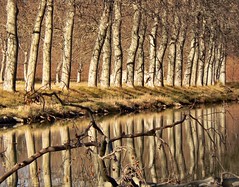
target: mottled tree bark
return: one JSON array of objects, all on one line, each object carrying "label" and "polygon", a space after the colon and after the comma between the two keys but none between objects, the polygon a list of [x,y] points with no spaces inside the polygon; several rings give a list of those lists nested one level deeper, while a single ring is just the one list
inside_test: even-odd
[{"label": "mottled tree bark", "polygon": [[27,91],[32,91],[34,90],[35,82],[35,78],[37,61],[38,53],[40,38],[41,30],[41,26],[43,19],[45,11],[47,0],[41,0],[41,1],[39,5],[38,12],[36,18],[34,27],[32,35],[32,38],[30,50],[28,64],[27,73],[26,90]]},{"label": "mottled tree bark", "polygon": [[146,26],[146,18],[144,18],[144,22],[141,26],[140,30],[139,31],[139,43],[138,47],[137,54],[138,59],[136,64],[135,79],[135,84],[138,86],[142,86],[143,88],[144,84],[145,68],[145,61],[144,46],[145,36],[147,27]]},{"label": "mottled tree bark", "polygon": [[[178,38],[176,45],[176,54],[175,71],[175,76],[174,85],[177,86],[182,86],[183,78],[183,68],[184,46],[186,38],[187,28],[186,23],[185,25],[184,21],[182,17],[180,22],[180,19],[178,23],[178,27],[179,31]],[[181,18],[177,18],[179,19]]]},{"label": "mottled tree bark", "polygon": [[42,82],[42,86],[46,88],[51,88],[51,53],[52,43],[53,25],[53,0],[47,0],[46,10],[45,29],[45,35],[43,49],[43,61]]},{"label": "mottled tree bark", "polygon": [[167,11],[165,11],[162,13],[161,20],[161,24],[160,28],[161,28],[160,36],[161,40],[159,43],[158,49],[157,50],[156,67],[156,72],[154,84],[157,86],[164,86],[164,60],[166,51],[168,44],[168,39],[167,22]]},{"label": "mottled tree bark", "polygon": [[191,41],[189,55],[188,53],[187,59],[184,75],[183,81],[183,85],[186,86],[190,86],[191,84],[192,69],[192,65],[195,57],[195,52],[196,42],[196,38],[193,36],[191,36]]},{"label": "mottled tree bark", "polygon": [[104,8],[99,25],[98,35],[96,41],[91,59],[89,70],[88,81],[88,86],[95,87],[97,86],[98,78],[98,69],[102,47],[103,47],[107,33],[107,30],[109,22],[110,13],[111,1],[107,2],[104,2]]},{"label": "mottled tree bark", "polygon": [[4,78],[4,75],[6,63],[6,57],[7,47],[6,43],[4,39],[2,39],[1,48],[2,46],[2,59],[1,63],[0,76],[0,82],[3,82]]},{"label": "mottled tree bark", "polygon": [[64,89],[69,89],[70,83],[71,68],[72,54],[72,49],[73,31],[74,24],[75,6],[75,0],[68,0],[67,3],[67,10],[65,24],[63,31],[63,47],[62,66],[62,74],[60,83],[60,87]]},{"label": "mottled tree bark", "polygon": [[121,0],[115,0],[114,3],[114,21],[112,27],[113,25],[113,36],[114,54],[114,61],[115,59],[114,67],[113,82],[115,86],[120,87],[122,86],[122,73],[123,55],[121,43],[121,24],[122,20],[121,15],[121,8],[122,4]]},{"label": "mottled tree bark", "polygon": [[147,84],[152,87],[154,86],[155,80],[156,70],[157,52],[157,39],[158,27],[159,19],[157,14],[156,16],[155,14],[154,23],[152,27],[151,32],[149,36],[149,66],[148,77],[149,75],[149,80]]},{"label": "mottled tree bark", "polygon": [[102,65],[101,80],[100,79],[101,86],[106,88],[110,87],[110,81],[111,63],[112,50],[111,45],[112,45],[111,38],[112,34],[111,21],[109,21],[109,25],[108,26],[106,35],[105,40],[103,47],[103,61]]},{"label": "mottled tree bark", "polygon": [[130,46],[128,50],[127,64],[127,75],[126,82],[128,86],[133,87],[134,85],[134,80],[135,62],[136,56],[139,43],[139,30],[141,19],[141,9],[140,11],[141,5],[141,1],[137,1],[132,4],[134,12],[132,27],[131,38],[131,42]]},{"label": "mottled tree bark", "polygon": [[7,45],[6,60],[6,64],[4,76],[3,89],[7,91],[14,92],[16,91],[16,74],[17,70],[18,50],[18,45],[17,26],[17,13],[18,15],[17,2],[14,0],[8,0],[6,10],[7,8],[7,22],[6,26],[7,34]]}]

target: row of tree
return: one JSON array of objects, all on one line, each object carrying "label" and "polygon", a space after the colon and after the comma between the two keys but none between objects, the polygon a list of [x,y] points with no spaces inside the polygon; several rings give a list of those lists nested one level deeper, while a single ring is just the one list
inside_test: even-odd
[{"label": "row of tree", "polygon": [[[17,70],[20,63],[24,65],[24,79],[26,83],[26,91],[34,90],[38,64],[42,61],[42,85],[50,90],[52,81],[53,66],[56,74],[55,82],[59,83],[61,88],[69,88],[72,69],[78,69],[78,75],[88,76],[88,85],[94,87],[100,85],[104,87],[116,86],[121,87],[124,82],[129,86],[162,86],[166,84],[172,86],[195,86],[212,85],[218,82],[225,84],[226,80],[226,56],[235,54],[237,46],[237,30],[238,22],[239,2],[235,0],[205,0],[201,1],[191,0],[108,0],[101,1],[97,0],[86,1],[80,0],[70,0],[62,2],[57,2],[53,0],[41,0],[36,10],[36,2],[10,0],[1,3],[2,7],[6,7],[3,17],[7,20],[6,27],[0,27],[2,52],[1,76],[4,90],[15,91],[16,87]],[[21,49],[24,53],[24,57],[19,53]],[[30,7],[33,12],[28,12]],[[78,61],[78,66],[73,61]],[[0,21],[4,23],[5,19]],[[41,51],[43,55],[38,52]]]}]

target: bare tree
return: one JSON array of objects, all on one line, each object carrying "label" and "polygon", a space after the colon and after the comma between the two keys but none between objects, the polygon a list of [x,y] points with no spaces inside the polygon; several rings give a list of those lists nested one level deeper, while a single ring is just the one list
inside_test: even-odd
[{"label": "bare tree", "polygon": [[134,12],[133,19],[133,23],[131,34],[131,42],[130,46],[128,50],[127,64],[127,75],[126,82],[128,86],[133,87],[134,85],[134,80],[135,62],[136,56],[139,43],[139,30],[141,19],[141,1],[138,0],[134,2],[133,1],[132,5]]},{"label": "bare tree", "polygon": [[123,55],[121,43],[121,21],[122,23],[121,16],[121,8],[122,4],[121,0],[115,0],[114,3],[114,19],[112,27],[113,31],[113,36],[114,54],[114,62],[115,60],[114,67],[113,82],[115,86],[120,87],[122,86],[122,71],[123,59]]},{"label": "bare tree", "polygon": [[62,74],[60,83],[60,87],[63,88],[69,89],[70,81],[71,69],[72,51],[73,30],[74,24],[75,6],[75,0],[69,0],[67,3],[67,10],[65,24],[63,31],[63,45],[62,64]]},{"label": "bare tree", "polygon": [[89,70],[88,81],[88,86],[96,87],[97,86],[98,78],[98,73],[100,57],[102,48],[104,44],[107,33],[108,26],[110,15],[110,13],[111,1],[105,1],[104,4],[104,8],[99,25],[98,35],[96,41],[91,59]]},{"label": "bare tree", "polygon": [[2,37],[1,41],[2,55],[1,67],[0,72],[0,82],[3,82],[4,78],[4,75],[6,63],[6,55],[7,47],[6,42]]},{"label": "bare tree", "polygon": [[41,26],[45,12],[45,11],[47,0],[41,0],[39,6],[38,11],[35,22],[32,35],[32,38],[30,50],[28,64],[27,73],[26,90],[27,91],[32,91],[34,90],[35,82],[35,78],[37,61],[39,46],[41,31]]},{"label": "bare tree", "polygon": [[112,44],[111,40],[112,32],[112,13],[112,5],[110,5],[110,15],[109,22],[106,35],[105,40],[103,47],[103,61],[102,65],[101,80],[100,80],[102,88],[103,87],[110,87],[110,81],[111,65],[112,47],[111,48]]},{"label": "bare tree", "polygon": [[51,87],[51,53],[52,43],[53,25],[53,0],[47,0],[46,9],[45,28],[45,36],[43,48],[43,63],[42,86],[43,86],[50,89]]},{"label": "bare tree", "polygon": [[7,8],[7,22],[6,26],[7,34],[7,43],[6,60],[6,64],[4,78],[3,86],[3,90],[14,92],[16,91],[16,76],[17,70],[18,50],[18,45],[17,26],[17,15],[18,13],[17,2],[13,0],[8,0],[7,3],[6,10]]}]

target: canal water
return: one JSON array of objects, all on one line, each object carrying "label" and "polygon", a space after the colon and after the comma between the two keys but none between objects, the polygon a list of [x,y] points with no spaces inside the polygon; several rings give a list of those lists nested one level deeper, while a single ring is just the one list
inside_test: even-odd
[{"label": "canal water", "polygon": [[[145,134],[153,129],[159,129],[154,136],[140,136],[136,138],[124,138],[115,141],[107,147],[106,154],[104,161],[108,174],[119,182],[126,180],[129,170],[142,181],[153,184],[166,183],[185,183],[210,177],[219,177],[224,173],[229,172],[239,176],[239,145],[238,141],[239,127],[239,104],[231,104],[229,105],[219,105],[202,107],[194,109],[178,109],[166,110],[162,112],[152,113],[131,114],[122,116],[96,117],[96,122],[107,137],[107,140],[129,134]],[[104,186],[102,175],[102,167],[99,163],[99,149],[92,147],[82,147],[58,152],[48,153],[38,159],[27,166],[23,168],[3,182],[0,186]],[[22,126],[10,129],[0,130],[0,176],[11,169],[16,162],[21,162],[43,148],[51,146],[56,146],[68,143],[85,130],[90,123],[89,119],[81,118],[72,120],[62,120],[50,125],[36,124],[29,126]],[[100,141],[104,139],[94,128],[90,128],[83,141]],[[172,124],[183,119],[184,115],[187,115],[186,120],[172,127],[163,129],[161,127]]]}]

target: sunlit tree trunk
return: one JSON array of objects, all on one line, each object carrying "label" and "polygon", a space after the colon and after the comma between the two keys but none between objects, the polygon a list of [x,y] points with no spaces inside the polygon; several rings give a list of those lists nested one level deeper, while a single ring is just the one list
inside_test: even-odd
[{"label": "sunlit tree trunk", "polygon": [[[51,153],[47,153],[43,155],[42,160],[43,175],[44,185],[47,186],[52,186],[51,173]],[[42,147],[45,148],[51,146],[51,134],[49,129],[48,128],[46,129],[42,132]]]},{"label": "sunlit tree trunk", "polygon": [[2,59],[1,63],[0,76],[0,82],[3,82],[4,78],[4,75],[6,63],[6,55],[7,47],[6,43],[4,39],[2,39],[1,48],[2,46]]},{"label": "sunlit tree trunk", "polygon": [[204,73],[205,61],[206,50],[205,41],[205,24],[206,24],[203,18],[201,19],[203,20],[199,20],[199,22],[202,28],[199,29],[199,51],[198,68],[197,80],[196,85],[198,86],[202,86],[203,84]]},{"label": "sunlit tree trunk", "polygon": [[219,60],[221,60],[220,64],[219,75],[219,82],[223,85],[227,84],[226,83],[226,55],[225,48],[223,45],[222,49],[223,47],[221,55],[221,59]]},{"label": "sunlit tree trunk", "polygon": [[151,32],[149,36],[149,68],[148,75],[149,73],[149,78],[148,85],[152,87],[153,87],[155,82],[156,71],[157,53],[157,39],[158,29],[159,19],[157,14],[154,18],[154,23],[152,27]]},{"label": "sunlit tree trunk", "polygon": [[41,27],[45,11],[46,7],[47,0],[41,0],[40,4],[39,5],[38,11],[35,22],[34,29],[33,29],[31,45],[30,50],[28,63],[27,72],[26,91],[32,91],[34,90],[35,82],[35,78],[37,61],[39,45],[41,32]]},{"label": "sunlit tree trunk", "polygon": [[7,22],[6,26],[7,36],[7,43],[6,60],[6,64],[4,76],[3,89],[7,91],[14,92],[16,91],[16,74],[17,70],[18,50],[18,45],[17,26],[17,13],[18,15],[17,2],[14,0],[8,0],[6,10],[7,8]]},{"label": "sunlit tree trunk", "polygon": [[211,85],[212,81],[212,66],[214,59],[213,60],[214,52],[214,39],[215,39],[213,31],[213,26],[211,29],[212,31],[210,35],[208,47],[207,56],[204,69],[204,85]]},{"label": "sunlit tree trunk", "polygon": [[[177,86],[182,86],[183,78],[182,74],[183,72],[183,61],[184,47],[186,36],[187,28],[184,22],[184,20],[178,20],[179,32],[178,37],[178,39],[176,45],[176,51],[175,74],[175,78],[174,85]],[[181,23],[181,26],[179,26],[180,25]],[[179,17],[178,19],[180,19]]]},{"label": "sunlit tree trunk", "polygon": [[[136,63],[135,80],[135,84],[138,86],[144,86],[145,66],[145,58],[144,49],[144,45],[146,30],[146,20],[143,22],[139,31],[139,42],[137,54],[138,59]],[[146,19],[147,18],[143,18],[145,19]]]},{"label": "sunlit tree trunk", "polygon": [[47,0],[46,10],[45,29],[45,35],[43,49],[43,59],[42,82],[42,86],[46,88],[51,88],[51,53],[52,43],[53,25],[53,0]]},{"label": "sunlit tree trunk", "polygon": [[137,2],[133,2],[132,6],[133,6],[134,13],[132,25],[131,38],[131,42],[130,46],[128,50],[127,65],[126,63],[127,69],[127,75],[126,82],[128,86],[133,87],[134,85],[134,79],[135,65],[135,61],[138,47],[139,43],[139,30],[141,19],[141,9],[140,11],[141,5],[141,1],[135,1]]},{"label": "sunlit tree trunk", "polygon": [[173,21],[173,23],[171,27],[171,30],[168,53],[168,63],[167,68],[168,66],[167,73],[167,84],[170,86],[174,86],[175,82],[175,69],[177,53],[177,45],[176,45],[178,40],[179,30],[179,19],[177,15],[171,15],[174,16]]},{"label": "sunlit tree trunk", "polygon": [[122,86],[122,73],[123,55],[121,43],[121,22],[122,24],[121,15],[121,8],[122,4],[121,0],[115,0],[114,3],[114,21],[112,26],[113,30],[113,38],[114,54],[114,58],[115,62],[114,65],[114,69],[113,82],[115,86],[120,87]]},{"label": "sunlit tree trunk", "polygon": [[192,68],[193,63],[195,56],[196,40],[195,36],[192,36],[191,38],[190,49],[187,59],[185,70],[183,82],[184,87],[185,86],[190,86],[191,84]]},{"label": "sunlit tree trunk", "polygon": [[24,68],[23,72],[24,70],[23,74],[24,72],[24,80],[26,83],[27,79],[27,71],[28,57],[28,52],[26,51],[24,51],[24,67],[22,68]]},{"label": "sunlit tree trunk", "polygon": [[81,63],[78,64],[77,75],[77,83],[80,83],[82,80],[83,64]]},{"label": "sunlit tree trunk", "polygon": [[[27,149],[27,153],[28,157],[32,156],[35,152],[35,149],[34,136],[30,131],[29,127],[25,133],[26,145]],[[30,171],[31,182],[31,186],[36,187],[40,186],[40,184],[38,176],[38,169],[37,162],[36,160],[32,162],[29,167]]]},{"label": "sunlit tree trunk", "polygon": [[99,25],[98,34],[91,59],[89,70],[88,81],[88,86],[95,87],[97,86],[98,78],[98,73],[100,57],[103,45],[104,45],[105,40],[107,33],[110,15],[110,13],[111,1],[104,2],[104,8]]},{"label": "sunlit tree trunk", "polygon": [[160,29],[161,27],[161,34],[160,36],[161,40],[159,43],[159,45],[157,51],[156,66],[156,70],[155,81],[154,81],[156,86],[164,86],[164,60],[166,51],[168,44],[168,39],[167,22],[167,13],[166,11],[162,13],[161,24]]},{"label": "sunlit tree trunk", "polygon": [[[4,153],[5,163],[5,167],[8,172],[17,162],[17,155],[16,144],[17,146],[16,138],[15,134],[11,132],[8,132],[3,134],[4,150],[7,150]],[[7,178],[7,184],[9,187],[16,186],[17,186],[18,182],[18,176],[16,171],[15,173]]]},{"label": "sunlit tree trunk", "polygon": [[55,83],[58,84],[59,84],[61,79],[60,73],[62,69],[62,63],[63,65],[62,60],[59,62],[58,62],[56,70],[56,75],[55,80],[56,78]]},{"label": "sunlit tree trunk", "polygon": [[60,87],[65,89],[69,89],[70,83],[71,68],[72,54],[72,49],[73,31],[74,24],[75,6],[75,0],[68,0],[67,3],[67,10],[65,24],[63,31],[63,44],[62,67],[62,74],[60,83]]},{"label": "sunlit tree trunk", "polygon": [[[106,88],[110,87],[110,78],[111,68],[111,64],[112,48],[111,49],[112,41],[111,43],[112,30],[111,25],[112,21],[109,21],[109,25],[108,26],[106,35],[105,40],[103,47],[103,61],[102,65],[101,80],[100,79],[101,86]],[[111,12],[111,7],[110,10],[110,15],[112,11]]]},{"label": "sunlit tree trunk", "polygon": [[196,42],[195,45],[194,52],[194,56],[192,64],[191,75],[190,86],[196,86],[198,71],[199,54],[199,47],[198,38],[196,35],[195,42]]}]

